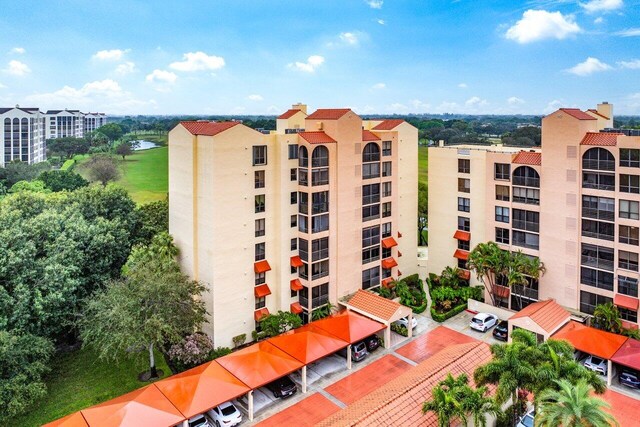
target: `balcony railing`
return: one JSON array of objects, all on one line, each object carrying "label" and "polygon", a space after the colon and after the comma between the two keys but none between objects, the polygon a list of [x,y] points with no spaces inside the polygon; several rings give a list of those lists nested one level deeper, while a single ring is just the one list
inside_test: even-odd
[{"label": "balcony railing", "polygon": [[615,171],[615,160],[600,160],[582,159],[582,169],[596,170]]},{"label": "balcony railing", "polygon": [[615,221],[615,211],[608,211],[584,207],[582,209],[582,216],[584,217],[602,220],[609,221]]},{"label": "balcony railing", "polygon": [[329,299],[328,295],[320,295],[322,296],[312,298],[312,308],[316,308],[326,304],[328,303]]},{"label": "balcony railing", "polygon": [[539,291],[536,289],[530,287],[526,287],[521,285],[513,285],[512,288],[512,292],[511,290],[512,295],[520,296],[528,298],[537,300],[538,298]]},{"label": "balcony railing", "polygon": [[608,260],[590,256],[582,255],[581,258],[581,265],[588,266],[605,270],[612,271],[614,270],[614,264],[613,260]]},{"label": "balcony railing", "polygon": [[517,185],[521,186],[539,188],[540,186],[540,180],[539,178],[529,177],[513,176],[513,185]]},{"label": "balcony railing", "polygon": [[582,236],[587,237],[589,237],[603,240],[612,241],[614,240],[614,235],[612,234],[608,234],[586,230],[582,230]]},{"label": "balcony railing", "polygon": [[527,230],[525,231],[539,232],[539,223],[528,221],[513,219],[513,223],[512,226],[514,229]]}]

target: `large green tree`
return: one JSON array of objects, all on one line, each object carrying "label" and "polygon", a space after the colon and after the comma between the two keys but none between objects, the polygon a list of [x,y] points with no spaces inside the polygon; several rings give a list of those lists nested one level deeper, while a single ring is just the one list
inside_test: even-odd
[{"label": "large green tree", "polygon": [[138,242],[146,244],[150,243],[153,237],[160,232],[168,232],[169,228],[168,225],[169,221],[168,200],[151,202],[141,205],[136,209],[139,217],[140,227],[137,232]]},{"label": "large green tree", "polygon": [[42,181],[46,187],[52,191],[57,192],[65,190],[72,191],[86,186],[90,183],[78,174],[71,171],[60,170],[44,171],[39,175],[38,180]]},{"label": "large green tree", "polygon": [[94,155],[86,165],[90,178],[94,181],[98,181],[105,187],[109,182],[117,180],[121,175],[116,161],[108,155]]},{"label": "large green tree", "polygon": [[270,314],[265,316],[259,321],[261,330],[268,336],[271,337],[278,335],[287,331],[288,330],[300,327],[302,324],[301,318],[297,315],[290,312],[279,311],[275,314]]},{"label": "large green tree", "polygon": [[52,139],[47,140],[47,150],[50,156],[59,156],[65,158],[69,158],[79,154],[85,154],[89,151],[90,143],[85,138],[67,137]]},{"label": "large green tree", "polygon": [[0,168],[0,181],[4,182],[6,188],[9,188],[19,181],[30,181],[35,179],[39,176],[41,172],[46,171],[51,169],[49,162],[42,162],[31,165],[25,162],[13,161],[14,162],[7,163],[4,168]]},{"label": "large green tree", "polygon": [[428,245],[427,241],[423,235],[423,231],[427,228],[428,224],[428,185],[422,182],[418,184],[418,229],[419,245],[424,246]]},{"label": "large green tree", "polygon": [[98,133],[100,133],[106,136],[110,142],[116,141],[117,140],[124,135],[124,131],[121,125],[114,123],[108,123],[95,130]]}]

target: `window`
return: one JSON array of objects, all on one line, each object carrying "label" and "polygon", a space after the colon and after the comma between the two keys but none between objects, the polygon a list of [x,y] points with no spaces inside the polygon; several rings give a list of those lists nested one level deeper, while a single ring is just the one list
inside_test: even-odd
[{"label": "window", "polygon": [[634,175],[620,174],[620,191],[627,193],[640,194],[640,176]]},{"label": "window", "polygon": [[366,264],[380,259],[380,246],[374,246],[372,247],[363,249],[362,254],[362,264]]},{"label": "window", "polygon": [[[388,258],[392,256],[392,249],[390,248],[382,248],[382,256],[381,254],[382,259],[384,259]],[[386,268],[385,270],[387,270]]]},{"label": "window", "polygon": [[327,214],[322,215],[313,216],[312,219],[312,233],[317,233],[328,230],[329,228],[329,215]]},{"label": "window", "polygon": [[292,298],[297,297],[298,293],[299,292],[291,289],[290,292],[290,297]]},{"label": "window", "polygon": [[539,232],[539,212],[529,211],[517,209],[513,209],[513,217],[512,226],[514,229],[518,229],[535,232]]},{"label": "window", "polygon": [[328,168],[314,168],[312,171],[312,186],[327,185],[329,182],[329,172]]},{"label": "window", "polygon": [[264,236],[265,234],[265,219],[256,219],[255,222],[255,237]]},{"label": "window", "polygon": [[316,308],[320,306],[324,305],[328,303],[328,293],[329,287],[328,283],[326,283],[312,288],[312,308]]},{"label": "window", "polygon": [[618,293],[638,298],[638,279],[624,276],[618,276]]},{"label": "window", "polygon": [[299,249],[299,255],[301,259],[302,260],[306,262],[308,261],[308,241],[305,239],[299,239],[299,245],[298,243]]},{"label": "window", "polygon": [[266,165],[267,163],[267,146],[253,146],[253,164],[254,166],[261,165]]},{"label": "window", "polygon": [[620,250],[618,253],[618,267],[624,269],[634,271],[638,271],[638,254],[636,253],[625,251]]},{"label": "window", "polygon": [[498,222],[509,223],[509,208],[507,207],[496,206],[495,209],[495,220]]},{"label": "window", "polygon": [[391,202],[387,202],[382,204],[382,216],[383,218],[391,216]]},{"label": "window", "polygon": [[639,202],[635,201],[623,200],[619,200],[619,218],[635,219],[639,219]]},{"label": "window", "polygon": [[308,193],[302,192],[300,192],[298,198],[298,212],[302,214],[308,214]]},{"label": "window", "polygon": [[297,204],[297,191],[296,193],[295,191],[290,193],[290,203],[293,204]]},{"label": "window", "polygon": [[458,217],[458,230],[466,231],[469,232],[470,230],[470,219],[465,217]]},{"label": "window", "polygon": [[259,171],[255,171],[254,173],[254,177],[255,187],[256,189],[265,187],[265,172],[266,171],[263,170]]},{"label": "window", "polygon": [[510,164],[496,163],[495,162],[494,175],[495,179],[498,180],[510,180]]},{"label": "window", "polygon": [[258,213],[265,212],[265,195],[256,195],[255,198],[255,213]]},{"label": "window", "polygon": [[507,244],[508,246],[509,242],[509,229],[501,228],[496,227],[495,232],[495,241],[498,243]]},{"label": "window", "polygon": [[266,259],[265,258],[265,243],[264,242],[255,244],[255,262]]},{"label": "window", "polygon": [[307,233],[308,231],[308,217],[303,215],[298,215],[298,231],[303,233]]},{"label": "window", "polygon": [[297,245],[298,239],[296,238],[292,238],[290,248],[292,251],[297,250]]},{"label": "window", "polygon": [[380,202],[380,184],[372,184],[368,185],[362,185],[362,204],[367,205]]},{"label": "window", "polygon": [[295,215],[291,215],[290,221],[290,225],[292,228],[297,226],[297,215],[293,214]]},{"label": "window", "polygon": [[312,193],[312,214],[317,214],[324,213],[328,212],[329,204],[329,191],[324,191],[322,192],[318,192]]},{"label": "window", "polygon": [[468,269],[467,265],[467,261],[465,260],[459,259],[458,258],[457,263],[458,268],[463,269]]},{"label": "window", "polygon": [[362,209],[362,213],[363,221],[367,221],[381,217],[380,216],[380,205],[378,204],[373,204],[375,205],[364,206]]},{"label": "window", "polygon": [[540,188],[540,179],[539,175],[537,171],[531,167],[527,166],[520,166],[514,170],[513,177],[513,184],[515,185],[529,187]]},{"label": "window", "polygon": [[391,222],[387,222],[382,224],[381,229],[382,238],[386,238],[391,236],[392,232]]},{"label": "window", "polygon": [[609,174],[590,172],[583,172],[583,180],[582,187],[585,188],[597,189],[609,191],[615,191],[615,177],[613,174]]},{"label": "window", "polygon": [[613,221],[615,217],[615,200],[611,198],[607,198],[591,196],[582,196],[582,216],[590,218],[608,221]]},{"label": "window", "polygon": [[586,285],[594,287],[611,291],[613,290],[614,277],[613,273],[600,270],[597,270],[585,267],[580,267],[580,283]]},{"label": "window", "polygon": [[612,154],[607,150],[599,147],[597,148],[591,148],[585,152],[582,158],[582,168],[585,169],[597,170],[614,171],[615,169],[615,160]]},{"label": "window", "polygon": [[496,192],[496,200],[505,201],[509,201],[510,199],[509,190],[509,186],[497,185],[495,186]]},{"label": "window", "polygon": [[298,159],[298,145],[296,144],[289,144],[288,147],[288,159]]},{"label": "window", "polygon": [[382,144],[382,155],[385,156],[391,156],[392,152],[392,141],[383,141]]},{"label": "window", "polygon": [[614,253],[613,249],[605,247],[584,243],[581,245],[581,264],[592,267],[610,271],[613,271],[614,259]]},{"label": "window", "polygon": [[299,167],[303,168],[307,168],[308,166],[308,152],[307,148],[303,146],[299,146],[298,153],[298,163]]},{"label": "window", "polygon": [[619,306],[618,310],[620,315],[620,319],[635,323],[637,323],[637,315],[638,315],[637,311],[633,311]]},{"label": "window", "polygon": [[582,219],[582,236],[590,237],[603,240],[614,241],[614,234],[615,226],[613,223]]},{"label": "window", "polygon": [[457,244],[458,249],[464,250],[466,251],[470,251],[470,241],[458,240],[458,246]]},{"label": "window", "polygon": [[458,159],[458,172],[461,173],[470,173],[470,159]]},{"label": "window", "polygon": [[329,154],[328,149],[324,146],[318,146],[313,150],[312,157],[312,168],[319,167],[329,167]]},{"label": "window", "polygon": [[292,181],[292,182],[297,180],[297,168],[292,168],[290,171],[290,181]]},{"label": "window", "polygon": [[380,268],[381,267],[377,266],[372,268],[362,271],[362,289],[368,289],[380,285]]},{"label": "window", "polygon": [[539,235],[530,233],[514,230],[512,232],[512,245],[538,250],[539,248]]},{"label": "window", "polygon": [[302,186],[308,186],[308,171],[309,170],[300,168],[298,171],[298,184]]},{"label": "window", "polygon": [[629,226],[623,225],[619,225],[619,242],[622,243],[638,246],[640,242],[639,229],[638,227]]},{"label": "window", "polygon": [[392,162],[383,162],[382,165],[382,176],[384,177],[388,177],[392,175]]},{"label": "window", "polygon": [[462,178],[458,178],[458,190],[459,192],[470,193],[470,179]]},{"label": "window", "polygon": [[390,197],[392,194],[392,183],[390,182],[384,182],[382,185],[382,197]]},{"label": "window", "polygon": [[256,297],[255,300],[255,309],[257,310],[265,307],[266,305],[266,297]]},{"label": "window", "polygon": [[371,246],[380,244],[380,226],[374,226],[372,227],[367,227],[362,230],[362,247],[365,248]]},{"label": "window", "polygon": [[640,167],[640,149],[626,149],[620,148],[620,166],[627,167],[636,167],[636,168]]},{"label": "window", "polygon": [[266,282],[266,273],[264,272],[260,273],[255,273],[255,286],[257,286]]},{"label": "window", "polygon": [[539,205],[540,201],[540,190],[535,188],[513,187],[513,201],[519,203],[530,204],[535,205]]},{"label": "window", "polygon": [[328,236],[324,238],[318,239],[312,241],[312,261],[316,261],[330,257],[329,256],[329,241]]},{"label": "window", "polygon": [[607,297],[585,291],[580,291],[580,311],[587,314],[593,314],[597,305],[599,305],[613,302],[612,298]]},{"label": "window", "polygon": [[362,175],[363,179],[367,179],[379,177],[380,175],[380,164],[378,163],[370,163],[366,164],[362,164]]},{"label": "window", "polygon": [[327,260],[318,262],[312,264],[312,280],[315,280],[320,278],[325,277],[329,274],[329,262],[330,261]]},{"label": "window", "polygon": [[363,155],[362,160],[363,163],[374,162],[380,162],[380,151],[379,146],[375,143],[368,143],[365,147],[363,151]]},{"label": "window", "polygon": [[470,212],[470,199],[468,198],[458,197],[458,211],[466,212]]}]

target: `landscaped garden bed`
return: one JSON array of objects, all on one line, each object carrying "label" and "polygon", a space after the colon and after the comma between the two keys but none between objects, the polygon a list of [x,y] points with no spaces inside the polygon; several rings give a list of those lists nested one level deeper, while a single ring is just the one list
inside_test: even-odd
[{"label": "landscaped garden bed", "polygon": [[426,294],[422,280],[419,278],[418,274],[414,274],[399,281],[395,281],[387,286],[381,286],[378,291],[380,295],[386,298],[391,299],[399,298],[400,304],[410,307],[414,313],[421,313],[425,311],[428,303]]},{"label": "landscaped garden bed", "polygon": [[482,287],[470,287],[465,280],[460,279],[459,269],[455,268],[447,267],[440,276],[433,274],[430,275],[428,281],[430,294],[432,301],[430,311],[434,321],[442,322],[452,317],[466,309],[468,299],[482,300]]}]

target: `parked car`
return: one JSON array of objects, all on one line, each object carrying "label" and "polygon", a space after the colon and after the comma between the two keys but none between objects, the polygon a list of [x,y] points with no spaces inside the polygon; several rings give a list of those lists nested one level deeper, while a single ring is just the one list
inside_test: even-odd
[{"label": "parked car", "polygon": [[[397,323],[408,328],[408,317],[404,317],[394,322]],[[417,324],[417,321],[416,317],[412,317],[412,321],[411,324],[412,329],[416,328]]]},{"label": "parked car", "polygon": [[297,390],[297,388],[294,382],[288,376],[284,376],[266,385],[267,388],[272,392],[274,397],[279,398],[283,398],[291,396],[295,394]]},{"label": "parked car", "polygon": [[214,427],[213,423],[207,416],[203,414],[199,414],[189,419],[188,423],[189,427]]},{"label": "parked car", "polygon": [[377,349],[380,345],[380,338],[375,334],[364,339],[365,345],[366,343],[366,348],[368,352],[371,352]]},{"label": "parked car", "polygon": [[585,359],[583,363],[585,367],[602,375],[607,375],[608,370],[607,365],[607,361],[601,358],[591,355]]},{"label": "parked car", "polygon": [[619,376],[619,380],[621,384],[626,386],[632,388],[640,389],[640,377],[638,372],[626,369],[623,369]]},{"label": "parked car", "polygon": [[493,337],[498,340],[505,341],[509,340],[508,339],[508,322],[505,320],[501,320],[496,326],[494,330],[493,331]]},{"label": "parked car", "polygon": [[215,423],[216,427],[220,427],[225,426],[232,427],[237,425],[242,422],[242,413],[238,410],[234,404],[230,402],[226,402],[219,405],[213,408],[206,413]]},{"label": "parked car", "polygon": [[485,332],[492,327],[495,326],[498,321],[497,316],[487,313],[478,313],[471,319],[470,326],[473,329],[483,332]]},{"label": "parked car", "polygon": [[532,408],[524,415],[520,418],[518,423],[517,423],[516,427],[534,427],[535,413],[535,408]]},{"label": "parked car", "polygon": [[[351,346],[351,358],[353,362],[359,362],[365,359],[368,353],[367,346],[363,340],[359,342],[355,343]],[[337,353],[346,358],[347,356],[347,350],[348,349],[344,348],[340,350]]]}]

